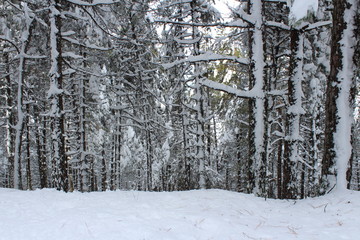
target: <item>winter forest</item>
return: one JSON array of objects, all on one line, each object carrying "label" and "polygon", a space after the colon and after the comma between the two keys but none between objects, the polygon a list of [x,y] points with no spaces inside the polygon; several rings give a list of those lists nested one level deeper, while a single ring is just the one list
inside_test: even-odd
[{"label": "winter forest", "polygon": [[[76,191],[84,192],[112,190],[177,191],[196,189],[221,189],[254,194],[263,198],[298,199],[323,195],[335,189],[360,190],[360,122],[359,117],[360,41],[360,8],[358,0],[320,0],[300,18],[295,17],[296,7],[291,0],[247,0],[233,1],[226,14],[211,0],[2,0],[0,5],[0,187],[27,190],[42,188],[53,188],[67,192]],[[300,8],[307,8],[304,0]]]}]

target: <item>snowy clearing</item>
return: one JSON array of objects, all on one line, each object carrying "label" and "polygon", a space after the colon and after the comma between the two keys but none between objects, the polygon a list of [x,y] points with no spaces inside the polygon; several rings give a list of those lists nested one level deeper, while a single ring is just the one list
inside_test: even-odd
[{"label": "snowy clearing", "polygon": [[93,239],[106,240],[148,240],[175,239],[179,240],[206,239],[220,240],[261,239],[304,239],[308,240],[319,239],[333,240],[346,239],[359,239],[360,230],[359,226],[360,218],[360,192],[347,191],[343,194],[331,194],[324,197],[296,201],[290,200],[266,200],[248,195],[220,190],[212,190],[163,193],[127,191],[82,193],[76,192],[67,194],[53,190],[21,191],[10,189],[0,189],[0,239],[7,240],[55,240],[59,239],[74,240],[89,240]]}]

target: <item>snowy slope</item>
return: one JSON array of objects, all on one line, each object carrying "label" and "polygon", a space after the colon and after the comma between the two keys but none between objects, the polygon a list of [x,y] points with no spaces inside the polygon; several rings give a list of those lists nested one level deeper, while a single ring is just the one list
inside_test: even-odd
[{"label": "snowy slope", "polygon": [[277,200],[266,200],[248,195],[220,190],[195,191],[164,193],[136,192],[126,192],[66,193],[50,190],[39,190],[31,192],[6,189],[0,189],[0,240],[56,240],[60,239],[73,240],[89,240],[93,239],[104,240],[176,240],[211,239],[215,240],[268,239],[304,239],[308,240],[317,239],[321,240],[360,239],[360,193],[348,191],[341,195],[330,194],[324,197],[297,201]]}]

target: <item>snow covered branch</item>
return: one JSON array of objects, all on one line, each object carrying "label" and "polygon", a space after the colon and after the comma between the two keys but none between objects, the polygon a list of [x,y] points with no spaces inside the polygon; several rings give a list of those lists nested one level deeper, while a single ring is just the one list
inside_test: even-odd
[{"label": "snow covered branch", "polygon": [[206,52],[206,53],[194,56],[189,56],[188,58],[176,61],[175,61],[171,63],[162,64],[163,67],[167,69],[171,68],[179,64],[189,62],[193,62],[191,63],[198,62],[218,61],[220,60],[228,60],[236,62],[240,64],[246,65],[249,63],[248,59],[244,58],[239,58],[234,56],[230,56],[218,54],[211,52]]},{"label": "snow covered branch", "polygon": [[93,0],[92,3],[87,2],[79,0],[65,0],[68,2],[72,3],[76,5],[85,6],[91,6],[104,5],[108,5],[116,3],[119,3],[123,1],[119,0]]},{"label": "snow covered branch", "polygon": [[202,27],[238,27],[247,28],[248,26],[249,25],[242,23],[244,22],[236,21],[235,21],[228,23],[217,22],[213,23],[203,23],[187,22],[183,22],[166,19],[158,19],[154,20],[155,23],[168,24],[172,24],[182,26]]},{"label": "snow covered branch", "polygon": [[217,90],[231,94],[232,94],[237,97],[244,98],[254,98],[263,97],[264,94],[253,90],[240,90],[222,83],[220,83],[210,80],[207,79],[202,81],[202,85],[208,87],[212,89]]}]

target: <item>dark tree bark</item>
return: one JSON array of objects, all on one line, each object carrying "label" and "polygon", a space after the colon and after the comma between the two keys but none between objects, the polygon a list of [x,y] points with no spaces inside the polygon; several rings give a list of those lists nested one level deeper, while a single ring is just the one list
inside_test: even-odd
[{"label": "dark tree bark", "polygon": [[101,189],[102,191],[106,191],[107,187],[107,174],[106,161],[105,156],[106,158],[105,152],[106,151],[102,150],[102,155],[101,164],[102,168],[101,169]]},{"label": "dark tree bark", "polygon": [[47,171],[46,150],[46,119],[45,117],[41,117],[40,118],[39,113],[36,113],[37,117],[37,121],[35,122],[40,123],[35,125],[38,128],[35,133],[36,142],[37,150],[38,165],[39,171],[40,184],[40,188],[46,188],[48,187],[47,180],[48,182],[47,175]]},{"label": "dark tree bark", "polygon": [[286,135],[284,148],[283,187],[282,186],[283,191],[282,196],[287,199],[293,199],[297,198],[297,190],[299,182],[297,182],[300,170],[300,163],[299,161],[301,157],[299,149],[299,145],[301,140],[300,131],[300,124],[301,116],[304,112],[302,105],[302,82],[303,60],[303,42],[304,38],[302,30],[298,29],[292,29],[290,33],[290,47],[291,51],[290,62],[290,78],[288,82],[288,100],[289,104],[286,116],[286,128],[285,126]]},{"label": "dark tree bark", "polygon": [[[32,177],[31,158],[31,144],[30,129],[29,116],[27,115],[25,123],[26,127],[26,178],[27,188],[28,190],[32,190],[33,189],[32,182]],[[30,111],[30,104],[26,104],[26,112],[29,113]]]},{"label": "dark tree bark", "polygon": [[22,189],[22,172],[21,168],[22,162],[22,154],[23,136],[25,128],[27,114],[26,109],[24,105],[25,83],[25,70],[27,57],[26,56],[30,43],[32,35],[32,31],[34,26],[33,23],[34,18],[30,14],[31,12],[26,3],[23,6],[24,13],[26,17],[24,22],[26,22],[24,31],[22,32],[21,47],[19,58],[17,89],[17,122],[15,128],[15,133],[14,166],[14,187],[18,189]]},{"label": "dark tree bark", "polygon": [[10,188],[14,188],[14,154],[15,132],[13,127],[15,124],[15,118],[13,110],[14,99],[13,98],[12,81],[10,75],[10,65],[9,52],[4,49],[8,46],[5,44],[3,51],[0,54],[2,54],[2,61],[4,66],[3,73],[4,79],[2,87],[4,90],[4,94],[3,94],[5,101],[4,109],[5,111],[4,115],[5,119],[6,136],[5,139],[6,143],[5,143],[7,162],[7,175],[6,186]]},{"label": "dark tree bark", "polygon": [[51,108],[50,116],[51,120],[51,129],[52,127],[51,138],[52,162],[53,170],[52,174],[53,180],[53,186],[58,190],[62,190],[66,192],[69,190],[68,167],[68,163],[66,155],[65,142],[65,128],[64,105],[63,78],[62,67],[63,67],[62,52],[61,29],[62,24],[61,15],[60,0],[50,0],[50,38],[51,56],[50,85],[49,95],[51,100],[50,106]]}]

